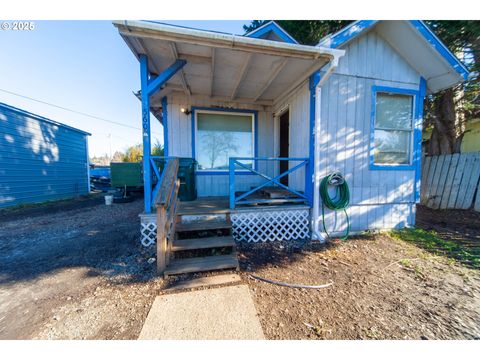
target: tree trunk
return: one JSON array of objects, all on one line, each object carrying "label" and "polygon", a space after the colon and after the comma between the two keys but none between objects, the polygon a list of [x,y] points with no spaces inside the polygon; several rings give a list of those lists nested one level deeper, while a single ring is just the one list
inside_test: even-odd
[{"label": "tree trunk", "polygon": [[455,152],[458,148],[456,132],[456,117],[454,97],[454,89],[448,89],[438,95],[434,101],[434,113],[433,120],[434,124],[429,145],[429,155],[451,154]]}]

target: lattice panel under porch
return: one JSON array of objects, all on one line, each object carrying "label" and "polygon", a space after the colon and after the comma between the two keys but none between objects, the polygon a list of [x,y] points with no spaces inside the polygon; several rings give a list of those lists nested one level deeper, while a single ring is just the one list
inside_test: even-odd
[{"label": "lattice panel under porch", "polygon": [[143,246],[148,247],[156,243],[157,227],[157,226],[156,222],[141,222],[141,237],[140,241]]},{"label": "lattice panel under porch", "polygon": [[233,237],[237,241],[255,242],[299,240],[308,238],[310,235],[310,214],[309,209],[294,209],[290,210],[273,210],[231,212],[231,216]]}]

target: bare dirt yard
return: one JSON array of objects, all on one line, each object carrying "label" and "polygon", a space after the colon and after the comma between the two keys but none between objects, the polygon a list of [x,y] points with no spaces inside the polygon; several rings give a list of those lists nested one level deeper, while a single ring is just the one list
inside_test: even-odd
[{"label": "bare dirt yard", "polygon": [[103,197],[72,200],[0,213],[0,339],[133,339],[137,338],[150,307],[162,284],[162,280],[156,280],[154,276],[155,263],[147,262],[153,255],[153,251],[147,252],[139,243],[139,215],[143,206],[142,200],[107,207],[103,203]]},{"label": "bare dirt yard", "polygon": [[[436,211],[418,208],[419,229],[358,237],[345,242],[334,242],[326,246],[308,243],[239,244],[242,280],[248,284],[266,337],[274,339],[480,339],[480,273],[479,266],[480,220],[478,214],[467,211],[456,212]],[[166,282],[155,277],[154,249],[144,249],[139,242],[139,215],[143,204],[141,200],[107,207],[100,196],[0,212],[0,339],[137,339],[154,298],[166,287]],[[333,282],[332,286],[320,290],[294,289],[272,285],[250,278],[250,274],[279,281],[312,285]]]}]

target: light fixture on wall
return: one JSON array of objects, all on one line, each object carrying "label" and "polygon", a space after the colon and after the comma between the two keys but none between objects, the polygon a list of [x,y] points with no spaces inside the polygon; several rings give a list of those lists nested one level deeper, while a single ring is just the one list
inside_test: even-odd
[{"label": "light fixture on wall", "polygon": [[187,108],[183,108],[183,107],[179,110],[186,115],[188,115],[192,112]]}]

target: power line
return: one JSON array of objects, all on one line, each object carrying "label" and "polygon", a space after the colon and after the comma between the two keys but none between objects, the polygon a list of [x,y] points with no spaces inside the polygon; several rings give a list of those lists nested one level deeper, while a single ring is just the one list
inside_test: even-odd
[{"label": "power line", "polygon": [[[141,128],[121,123],[111,120],[103,118],[93,115],[78,111],[57,105],[48,102],[23,95],[0,88],[0,91],[16,96],[33,101],[40,103],[67,111],[80,115],[103,121],[117,125],[137,130],[142,130]],[[151,133],[154,134],[161,135],[156,132]]]}]

